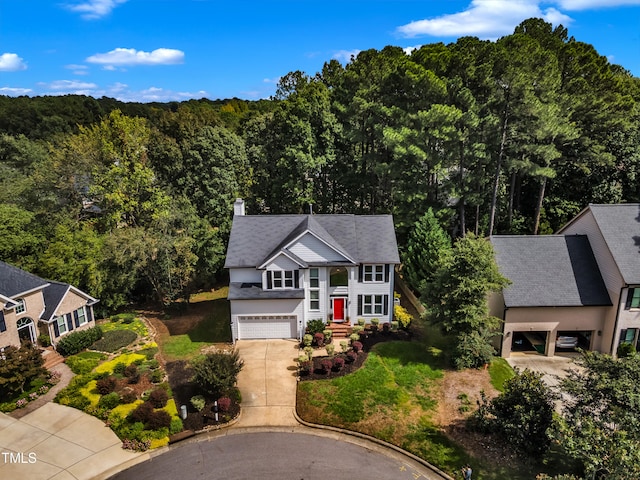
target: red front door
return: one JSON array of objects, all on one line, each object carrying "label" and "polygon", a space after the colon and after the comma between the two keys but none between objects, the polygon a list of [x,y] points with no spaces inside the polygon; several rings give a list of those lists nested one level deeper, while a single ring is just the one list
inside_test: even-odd
[{"label": "red front door", "polygon": [[333,298],[333,321],[344,321],[345,317],[345,313],[344,309],[345,305],[345,298]]}]

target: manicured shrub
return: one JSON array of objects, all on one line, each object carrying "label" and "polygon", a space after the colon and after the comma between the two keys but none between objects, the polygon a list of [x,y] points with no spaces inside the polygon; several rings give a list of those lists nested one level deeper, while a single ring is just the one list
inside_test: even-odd
[{"label": "manicured shrub", "polygon": [[106,352],[112,353],[134,342],[137,338],[137,334],[131,330],[114,330],[104,333],[102,338],[91,345],[91,349]]},{"label": "manicured shrub", "polygon": [[152,383],[158,383],[162,382],[164,378],[164,374],[162,370],[159,369],[152,371],[150,379]]},{"label": "manicured shrub", "polygon": [[342,352],[346,352],[349,348],[348,342],[344,340],[342,341],[340,341],[340,345]]},{"label": "manicured shrub", "polygon": [[303,343],[305,347],[310,347],[313,342],[313,335],[309,334],[305,334],[303,337]]},{"label": "manicured shrub", "polygon": [[328,357],[329,356],[333,356],[335,352],[335,346],[331,343],[329,343],[325,346]]},{"label": "manicured shrub", "polygon": [[118,362],[113,368],[113,373],[115,374],[124,376],[127,366],[126,364],[122,362]]},{"label": "manicured shrub", "polygon": [[6,347],[0,360],[0,398],[5,401],[15,398],[21,395],[28,387],[31,382],[39,377],[45,378],[47,371],[43,367],[44,360],[39,350],[31,345],[25,345],[19,348],[12,346]]},{"label": "manicured shrub", "polygon": [[387,322],[386,322],[382,324],[382,329],[384,333],[388,333],[390,330],[390,324]]},{"label": "manicured shrub", "polygon": [[394,319],[391,323],[391,329],[394,333],[395,332],[399,329],[399,322],[395,320]]},{"label": "manicured shrub", "polygon": [[228,397],[222,397],[217,400],[219,410],[222,412],[226,412],[229,411],[231,404],[231,399]]},{"label": "manicured shrub", "polygon": [[192,405],[197,411],[201,411],[204,409],[206,402],[204,397],[200,395],[195,396],[191,397],[190,401]]},{"label": "manicured shrub", "polygon": [[153,406],[148,402],[144,402],[137,407],[129,414],[128,419],[131,423],[140,422],[146,424],[148,419],[153,412]]},{"label": "manicured shrub", "polygon": [[346,361],[350,363],[354,362],[357,359],[358,353],[352,350],[346,353]]},{"label": "manicured shrub", "polygon": [[317,333],[321,333],[326,329],[326,325],[324,321],[321,319],[312,319],[314,320],[310,320],[307,324],[307,330],[306,328],[307,333],[313,336]]},{"label": "manicured shrub", "polygon": [[41,334],[40,336],[39,334],[37,341],[39,345],[45,348],[50,346],[51,344],[51,340],[50,336],[45,334]]},{"label": "manicured shrub", "polygon": [[95,342],[99,340],[103,337],[102,329],[98,326],[87,329],[69,333],[60,339],[56,346],[56,350],[65,357],[76,354],[92,345]]},{"label": "manicured shrub", "polygon": [[316,346],[321,347],[324,345],[325,338],[323,333],[322,332],[318,332],[313,335],[313,342],[314,342]]},{"label": "manicured shrub", "polygon": [[619,358],[623,358],[631,356],[636,353],[636,350],[633,344],[625,342],[620,344],[617,350],[617,355]]},{"label": "manicured shrub", "polygon": [[358,325],[356,325],[352,327],[352,334],[356,334],[358,335],[362,332],[364,331],[364,326]]},{"label": "manicured shrub", "polygon": [[150,393],[148,400],[155,408],[163,408],[167,403],[168,399],[168,395],[165,389],[161,388],[157,388]]},{"label": "manicured shrub", "polygon": [[311,346],[307,347],[306,347],[303,349],[305,353],[306,353],[308,358],[311,359],[313,355],[314,350],[313,347],[309,347]]},{"label": "manicured shrub", "polygon": [[164,410],[160,410],[154,411],[152,410],[147,419],[144,423],[146,429],[153,430],[158,430],[162,428],[168,428],[171,424],[171,415]]},{"label": "manicured shrub", "polygon": [[313,368],[313,363],[310,359],[299,363],[300,372],[302,375],[306,375],[310,373],[312,368]]},{"label": "manicured shrub", "polygon": [[359,341],[360,337],[360,335],[356,333],[352,333],[349,338],[352,344],[355,342]]},{"label": "manicured shrub", "polygon": [[335,371],[339,371],[344,367],[345,363],[345,362],[344,358],[340,357],[334,357],[333,362],[332,369]]},{"label": "manicured shrub", "polygon": [[121,399],[121,403],[124,404],[132,403],[136,401],[137,397],[136,393],[132,390],[124,390],[122,394]]},{"label": "manicured shrub", "polygon": [[326,329],[322,332],[325,338],[325,342],[329,342],[331,340],[333,333],[334,332],[330,329]]},{"label": "manicured shrub", "polygon": [[331,369],[333,367],[333,363],[331,359],[322,359],[320,363],[321,368],[324,373],[328,373]]},{"label": "manicured shrub", "polygon": [[364,327],[366,322],[364,318],[358,318],[357,320],[357,324],[360,326]]},{"label": "manicured shrub", "polygon": [[360,341],[356,341],[352,343],[352,345],[353,351],[357,353],[363,350],[363,345]]},{"label": "manicured shrub", "polygon": [[121,403],[121,399],[120,395],[116,392],[111,392],[101,397],[98,403],[98,407],[103,408],[109,409],[109,410],[114,408]]},{"label": "manicured shrub", "polygon": [[154,370],[158,368],[159,368],[160,365],[158,361],[159,360],[153,359],[149,361],[148,360],[147,366],[148,364],[149,369]]},{"label": "manicured shrub", "polygon": [[180,418],[172,417],[171,422],[169,428],[169,434],[173,435],[182,431],[184,427],[183,426],[182,420]]},{"label": "manicured shrub", "polygon": [[96,390],[102,395],[106,395],[114,391],[116,386],[116,379],[111,376],[100,379],[96,381]]},{"label": "manicured shrub", "polygon": [[215,396],[225,394],[233,388],[236,383],[238,374],[245,363],[240,358],[237,349],[230,353],[212,353],[208,354],[203,357],[192,362],[192,367],[194,372],[193,381],[204,391]]}]

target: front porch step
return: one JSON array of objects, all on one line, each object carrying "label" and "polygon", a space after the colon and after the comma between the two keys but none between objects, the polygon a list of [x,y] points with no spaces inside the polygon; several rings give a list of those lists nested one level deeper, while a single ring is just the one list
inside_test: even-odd
[{"label": "front porch step", "polygon": [[352,332],[352,326],[347,323],[334,323],[332,322],[327,328],[333,331],[332,338],[348,338]]},{"label": "front porch step", "polygon": [[52,349],[45,349],[42,353],[45,361],[43,366],[48,369],[50,369],[55,366],[64,362],[65,361],[64,357],[54,350]]}]

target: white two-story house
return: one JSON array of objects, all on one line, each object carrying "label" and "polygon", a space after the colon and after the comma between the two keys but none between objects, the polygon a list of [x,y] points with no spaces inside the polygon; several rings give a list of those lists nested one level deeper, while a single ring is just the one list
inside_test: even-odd
[{"label": "white two-story house", "polygon": [[382,323],[391,321],[393,313],[394,267],[400,263],[392,216],[386,215],[246,215],[243,201],[239,199],[234,205],[234,216],[225,265],[229,270],[230,281],[229,294],[233,339],[286,338],[302,338],[309,320],[318,319],[339,323],[356,324],[358,318],[363,318],[368,322],[375,317]]}]

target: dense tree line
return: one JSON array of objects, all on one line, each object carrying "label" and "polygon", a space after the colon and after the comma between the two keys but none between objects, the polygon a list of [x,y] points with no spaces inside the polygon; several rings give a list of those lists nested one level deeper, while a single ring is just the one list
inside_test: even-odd
[{"label": "dense tree line", "polygon": [[492,42],[466,36],[451,44],[427,44],[408,55],[399,47],[362,51],[345,66],[332,59],[318,73],[291,72],[282,78],[273,99],[252,102],[236,99],[141,104],[80,96],[0,98],[0,257],[46,277],[69,281],[100,297],[108,310],[145,296],[168,303],[210,283],[221,269],[234,196],[246,198],[249,212],[294,213],[312,211],[319,213],[393,213],[402,250],[414,224],[430,207],[449,235],[501,233],[549,233],[590,202],[640,201],[637,173],[640,168],[640,81],[596,52],[593,47],[569,37],[566,29],[532,18],[519,25],[513,34]]}]

